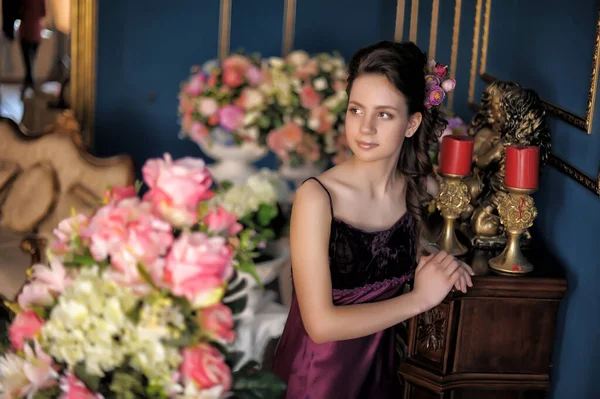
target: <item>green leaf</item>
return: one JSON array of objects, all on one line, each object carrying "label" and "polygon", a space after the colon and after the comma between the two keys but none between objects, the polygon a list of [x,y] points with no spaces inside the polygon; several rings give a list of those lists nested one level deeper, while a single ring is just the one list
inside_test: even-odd
[{"label": "green leaf", "polygon": [[137,265],[137,269],[140,274],[140,275],[144,280],[145,281],[156,290],[159,291],[161,290],[157,287],[151,276],[142,264],[138,263]]},{"label": "green leaf", "polygon": [[47,312],[45,308],[39,306],[36,306],[32,307],[32,309],[39,317],[45,320],[46,318],[47,320]]},{"label": "green leaf", "polygon": [[261,290],[264,288],[261,280],[259,275],[257,274],[255,266],[253,262],[249,261],[247,262],[240,262],[238,269],[239,270],[243,272],[249,273],[256,281]]},{"label": "green leaf", "polygon": [[260,368],[260,364],[254,360],[250,360],[244,364],[235,374],[239,374],[240,376],[245,375],[254,370],[258,370]]},{"label": "green leaf", "polygon": [[100,384],[100,380],[101,380],[99,376],[94,376],[87,373],[86,367],[84,363],[78,363],[74,369],[74,375],[81,381],[92,391],[98,391]]},{"label": "green leaf", "polygon": [[[260,398],[271,399],[275,399],[279,398],[286,388],[286,384],[281,381],[272,373],[262,371],[258,371],[251,374],[245,375],[236,375],[239,373],[234,373],[234,383],[232,389],[233,392],[238,395],[251,393],[256,395]],[[249,398],[253,396],[245,396]]]},{"label": "green leaf", "polygon": [[271,220],[277,216],[278,212],[277,208],[275,206],[267,204],[261,204],[258,211],[257,218],[260,225],[264,227],[269,226]]},{"label": "green leaf", "polygon": [[115,395],[115,399],[134,399],[145,396],[145,389],[142,375],[132,370],[114,372],[112,381],[110,385],[110,389]]},{"label": "green leaf", "polygon": [[59,385],[53,385],[55,386],[44,389],[39,390],[33,395],[33,399],[54,399],[60,397],[61,393],[61,391]]}]

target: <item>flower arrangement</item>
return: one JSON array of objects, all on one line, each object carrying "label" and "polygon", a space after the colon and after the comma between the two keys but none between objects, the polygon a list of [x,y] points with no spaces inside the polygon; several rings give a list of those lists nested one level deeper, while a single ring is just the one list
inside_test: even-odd
[{"label": "flower arrangement", "polygon": [[216,206],[236,216],[239,222],[244,228],[243,236],[246,248],[250,248],[260,254],[253,261],[258,262],[268,259],[268,255],[264,253],[268,243],[280,238],[287,224],[286,218],[282,211],[281,205],[287,201],[291,193],[289,186],[277,173],[264,167],[257,173],[249,177],[245,183],[233,184],[226,182],[218,189],[216,195],[210,202]]},{"label": "flower arrangement", "polygon": [[443,107],[440,107],[440,111],[448,123],[445,129],[442,133],[437,141],[430,143],[429,154],[433,164],[437,166],[439,159],[439,154],[441,142],[443,137],[452,134],[467,135],[467,126],[465,122],[459,117],[455,115],[449,110]]},{"label": "flower arrangement", "polygon": [[267,102],[264,94],[260,88],[265,79],[265,72],[260,57],[256,55],[233,54],[221,61],[208,61],[202,68],[192,67],[190,79],[183,83],[179,96],[179,112],[181,127],[180,137],[186,137],[197,143],[217,143],[228,146],[239,145],[246,142],[265,144],[265,139],[272,122],[266,112]]},{"label": "flower arrangement", "polygon": [[311,57],[305,51],[293,51],[285,59],[271,58],[268,62],[268,77],[264,90],[271,99],[270,105],[275,110],[272,128],[267,137],[267,145],[277,156],[282,163],[293,168],[312,163],[319,167],[324,167],[338,148],[337,138],[342,135],[347,101],[345,89],[347,76],[344,60],[337,54],[332,55],[324,53]]},{"label": "flower arrangement", "polygon": [[448,66],[437,62],[431,58],[427,63],[425,73],[426,90],[425,101],[425,106],[427,109],[441,105],[445,98],[446,94],[454,90],[456,83],[455,79],[448,77]]},{"label": "flower arrangement", "polygon": [[103,398],[172,398],[277,397],[285,386],[270,374],[253,370],[255,364],[238,365],[239,353],[229,351],[228,347],[235,339],[233,315],[243,310],[244,298],[228,300],[231,292],[236,291],[235,280],[247,250],[239,236],[243,228],[235,216],[219,207],[208,211],[204,205],[213,195],[211,177],[201,159],[185,158],[174,161],[167,154],[164,159],[151,159],[143,167],[144,180],[149,189],[141,199],[135,187],[113,188],[107,191],[104,205],[90,216],[76,215],[60,223],[54,232],[55,238],[48,251],[49,265],[36,264],[16,303],[6,304],[16,314],[8,330],[12,350],[0,358],[0,381],[3,398],[28,398],[94,399]]}]

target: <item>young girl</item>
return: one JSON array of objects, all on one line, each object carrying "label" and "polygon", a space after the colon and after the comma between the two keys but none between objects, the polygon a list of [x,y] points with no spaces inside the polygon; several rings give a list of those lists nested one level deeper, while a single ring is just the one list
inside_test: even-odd
[{"label": "young girl", "polygon": [[[444,252],[417,258],[423,204],[431,197],[425,189],[433,169],[428,155],[428,143],[438,137],[446,124],[436,107],[425,109],[425,70],[427,59],[414,43],[395,43],[385,41],[360,50],[350,60],[347,91],[349,98],[345,129],[348,143],[354,155],[350,160],[327,171],[318,178],[310,178],[297,190],[291,218],[291,255],[294,291],[290,313],[275,356],[273,370],[288,386],[285,398],[296,399],[380,399],[401,397],[400,382],[397,372],[394,326],[439,304],[454,287],[465,292],[471,281],[472,270]],[[414,276],[414,289],[402,295],[405,283]]]}]

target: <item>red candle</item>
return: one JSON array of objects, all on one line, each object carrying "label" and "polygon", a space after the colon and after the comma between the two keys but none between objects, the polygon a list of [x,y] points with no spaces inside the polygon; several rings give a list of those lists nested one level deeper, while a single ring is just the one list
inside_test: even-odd
[{"label": "red candle", "polygon": [[517,145],[506,147],[505,185],[509,187],[523,189],[534,189],[538,188],[539,170],[539,147],[533,146],[526,146]]},{"label": "red candle", "polygon": [[468,176],[471,172],[472,154],[473,153],[474,141],[473,137],[464,135],[447,135],[442,138],[441,149],[439,159],[440,168],[440,173],[444,175]]}]

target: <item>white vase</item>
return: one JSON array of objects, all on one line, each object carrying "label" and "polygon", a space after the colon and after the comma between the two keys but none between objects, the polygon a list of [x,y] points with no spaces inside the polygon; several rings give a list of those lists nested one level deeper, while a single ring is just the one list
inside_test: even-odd
[{"label": "white vase", "polygon": [[243,183],[252,175],[257,173],[257,169],[252,164],[266,156],[268,149],[255,143],[246,143],[239,145],[226,146],[216,143],[206,143],[202,142],[198,145],[205,154],[216,161],[214,164],[208,166],[214,180],[218,183],[227,180],[235,184]]}]

